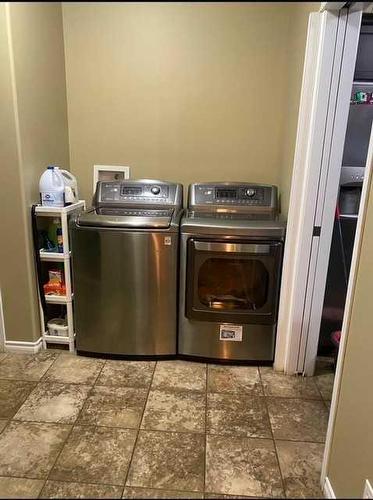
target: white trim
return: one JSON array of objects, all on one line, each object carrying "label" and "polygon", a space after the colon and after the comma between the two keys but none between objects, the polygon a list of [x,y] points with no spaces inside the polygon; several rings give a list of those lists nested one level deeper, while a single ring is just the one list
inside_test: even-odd
[{"label": "white trim", "polygon": [[365,485],[363,494],[363,498],[366,499],[373,499],[373,490],[372,485],[371,485],[369,480],[368,479],[365,481]]},{"label": "white trim", "polygon": [[2,352],[5,348],[5,328],[4,313],[3,308],[2,297],[1,288],[0,291],[0,352]]},{"label": "white trim", "polygon": [[366,218],[370,189],[372,181],[373,163],[373,126],[372,126],[366,164],[359,211],[359,215],[357,224],[348,285],[345,306],[339,349],[330,410],[328,426],[326,437],[321,476],[321,483],[326,479],[336,417],[345,354],[348,334],[352,312],[352,308],[357,278],[359,262]]},{"label": "white trim", "polygon": [[336,497],[333,489],[329,479],[330,478],[326,477],[324,483],[323,488],[323,492],[325,496],[325,498],[330,499],[336,499]]},{"label": "white trim", "polygon": [[325,13],[310,13],[305,60],[294,162],[294,170],[291,190],[281,289],[275,359],[274,366],[276,370],[283,370],[289,374],[296,374],[303,322],[304,306],[313,234],[313,226],[323,148],[325,126],[327,118],[329,92],[324,90],[330,88],[339,14]]},{"label": "white trim", "polygon": [[33,342],[19,341],[11,341],[5,340],[5,352],[16,352],[31,353],[35,354],[39,352],[43,347],[42,336],[37,341]]}]

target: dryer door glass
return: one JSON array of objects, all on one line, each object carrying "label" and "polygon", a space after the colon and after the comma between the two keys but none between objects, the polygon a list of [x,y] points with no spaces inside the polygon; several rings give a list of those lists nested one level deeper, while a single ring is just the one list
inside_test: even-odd
[{"label": "dryer door glass", "polygon": [[204,261],[199,270],[198,275],[198,285],[197,283],[199,301],[205,306],[212,310],[257,310],[264,306],[267,300],[269,278],[268,271],[263,262],[257,259],[227,258],[211,257]]}]

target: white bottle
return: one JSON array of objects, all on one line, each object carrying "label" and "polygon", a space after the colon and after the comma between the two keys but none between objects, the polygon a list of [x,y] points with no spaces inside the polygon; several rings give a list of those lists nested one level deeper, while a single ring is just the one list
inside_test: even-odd
[{"label": "white bottle", "polygon": [[64,207],[65,203],[64,192],[64,182],[61,174],[58,168],[53,165],[49,165],[46,170],[42,175],[40,179],[39,186],[40,196],[41,200],[41,204],[45,206]]}]

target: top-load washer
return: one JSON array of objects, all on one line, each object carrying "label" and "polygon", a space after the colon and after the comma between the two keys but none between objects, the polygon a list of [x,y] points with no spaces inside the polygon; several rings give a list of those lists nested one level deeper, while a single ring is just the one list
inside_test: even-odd
[{"label": "top-load washer", "polygon": [[80,214],[70,222],[72,253],[76,341],[78,353],[121,355],[126,356],[171,356],[176,354],[178,258],[179,225],[182,209],[182,185],[173,183],[147,179],[142,180],[98,182],[95,196],[94,207]]},{"label": "top-load washer", "polygon": [[269,185],[238,183],[209,183],[191,184],[188,197],[188,210],[182,218],[181,225],[180,294],[178,348],[180,355],[215,360],[269,363],[273,361],[275,344],[279,290],[285,232],[285,223],[279,220],[277,187]]}]

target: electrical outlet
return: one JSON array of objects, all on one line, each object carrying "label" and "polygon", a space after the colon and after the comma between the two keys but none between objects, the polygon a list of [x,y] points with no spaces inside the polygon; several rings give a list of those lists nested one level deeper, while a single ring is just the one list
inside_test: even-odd
[{"label": "electrical outlet", "polygon": [[373,489],[369,481],[370,480],[366,480],[365,485],[363,496],[364,499],[373,499]]}]

